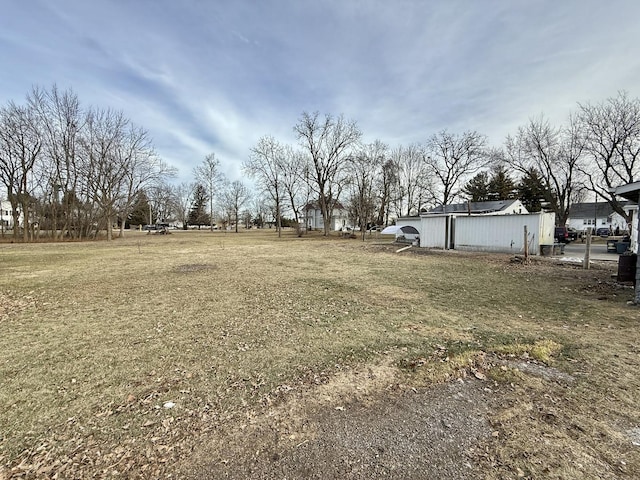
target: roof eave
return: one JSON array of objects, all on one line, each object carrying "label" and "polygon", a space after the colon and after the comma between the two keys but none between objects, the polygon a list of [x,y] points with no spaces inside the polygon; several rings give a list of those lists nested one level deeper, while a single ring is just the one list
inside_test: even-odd
[{"label": "roof eave", "polygon": [[638,202],[640,199],[640,182],[634,182],[615,188],[615,194],[633,202]]}]

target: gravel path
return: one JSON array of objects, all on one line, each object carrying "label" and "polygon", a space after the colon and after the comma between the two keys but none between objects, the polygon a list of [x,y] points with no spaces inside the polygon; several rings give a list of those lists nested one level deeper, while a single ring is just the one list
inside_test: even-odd
[{"label": "gravel path", "polygon": [[336,408],[324,408],[305,421],[314,433],[307,439],[283,449],[275,433],[263,431],[257,436],[248,433],[242,450],[227,456],[231,460],[202,464],[192,474],[192,478],[265,479],[374,479],[378,478],[397,479],[476,479],[468,452],[480,441],[491,434],[486,418],[491,392],[482,381],[465,380],[416,391],[410,390],[403,393],[389,393],[369,404],[355,403]]}]

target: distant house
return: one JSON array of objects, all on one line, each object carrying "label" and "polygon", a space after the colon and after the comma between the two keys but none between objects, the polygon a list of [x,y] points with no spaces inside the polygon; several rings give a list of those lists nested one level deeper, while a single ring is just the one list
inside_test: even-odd
[{"label": "distant house", "polygon": [[[0,201],[0,227],[3,229],[12,229],[13,227],[14,219],[12,213],[12,209],[11,204],[7,201]],[[22,224],[23,216],[21,212],[18,220],[20,225]]]},{"label": "distant house", "polygon": [[443,206],[438,206],[426,213],[429,215],[438,214],[451,214],[462,215],[466,214],[475,215],[501,215],[528,214],[528,211],[521,201],[517,200],[504,200],[477,202],[468,202]]},{"label": "distant house", "polygon": [[[581,231],[592,229],[605,228],[609,228],[613,231],[624,231],[629,229],[625,218],[613,210],[612,206],[607,202],[588,202],[586,203],[575,203],[570,207],[569,214],[566,226]],[[623,208],[630,202],[622,202]]]},{"label": "distant house", "polygon": [[[324,229],[324,223],[322,213],[319,202],[313,202],[306,205],[304,211],[306,228],[310,230],[319,230]],[[330,221],[329,229],[333,231],[337,231],[341,230],[345,227],[350,226],[349,222],[348,213],[345,207],[340,203],[338,201],[334,207]]]}]

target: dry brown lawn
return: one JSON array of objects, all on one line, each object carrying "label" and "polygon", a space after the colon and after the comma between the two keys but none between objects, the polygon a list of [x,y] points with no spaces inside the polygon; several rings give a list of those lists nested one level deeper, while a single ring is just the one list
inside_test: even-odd
[{"label": "dry brown lawn", "polygon": [[[279,240],[273,231],[231,233],[187,232],[163,236],[134,233],[113,242],[20,244],[0,243],[0,478],[206,478],[210,472],[231,478],[270,478],[286,471],[290,478],[314,478],[314,459],[322,457],[311,451],[295,460],[294,449],[319,448],[332,417],[351,413],[360,425],[379,420],[380,412],[400,411],[413,394],[430,398],[461,383],[486,409],[459,461],[469,467],[468,478],[640,478],[640,311],[626,302],[633,297],[631,286],[617,284],[611,277],[614,265],[597,266],[589,271],[540,259],[523,266],[506,255],[479,255],[411,250],[399,254],[378,239],[356,240],[287,234]],[[332,473],[335,478],[395,477],[393,472],[371,469],[358,476],[347,462],[343,470]],[[451,402],[452,419],[464,417],[466,407]],[[393,428],[384,426],[384,440],[394,444]],[[302,457],[310,462],[302,471],[293,468]]]}]

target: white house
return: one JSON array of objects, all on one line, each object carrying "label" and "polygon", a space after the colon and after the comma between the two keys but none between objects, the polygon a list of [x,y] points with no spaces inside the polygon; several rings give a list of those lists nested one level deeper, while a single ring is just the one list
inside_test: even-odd
[{"label": "white house", "polygon": [[504,200],[477,202],[468,202],[443,206],[438,206],[426,213],[429,215],[439,214],[474,215],[501,215],[528,214],[529,212],[520,200],[514,199],[509,200]]},{"label": "white house", "polygon": [[[13,225],[14,221],[12,213],[12,209],[11,204],[7,201],[0,201],[0,228],[5,229],[13,229]],[[19,225],[22,224],[23,217],[21,212],[18,220],[19,221]]]},{"label": "white house", "polygon": [[[571,206],[569,211],[569,215],[566,226],[574,229],[578,231],[583,231],[591,229],[606,228],[614,231],[627,231],[628,227],[626,219],[621,215],[614,211],[609,202],[589,202],[585,203],[576,203]],[[630,202],[622,202],[624,207]]]},{"label": "white house", "polygon": [[[305,210],[305,220],[306,228],[310,230],[320,230],[324,229],[324,223],[321,209],[318,201],[306,205]],[[337,202],[334,208],[331,216],[329,230],[336,231],[342,230],[345,226],[350,226],[347,209],[341,204]]]}]

